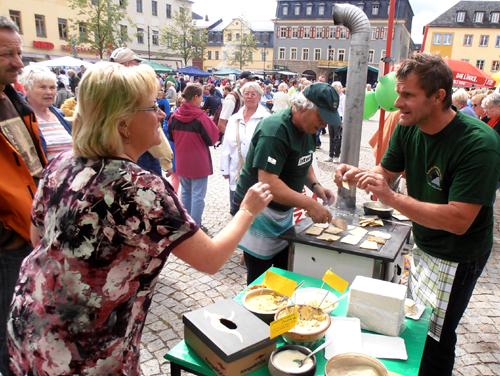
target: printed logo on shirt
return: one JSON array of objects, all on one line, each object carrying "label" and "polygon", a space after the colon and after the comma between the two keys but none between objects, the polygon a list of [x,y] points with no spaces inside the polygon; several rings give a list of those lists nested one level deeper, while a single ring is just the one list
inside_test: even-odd
[{"label": "printed logo on shirt", "polygon": [[298,166],[301,166],[311,161],[312,157],[312,154],[309,154],[309,155],[301,157],[298,162]]},{"label": "printed logo on shirt", "polygon": [[427,181],[430,186],[436,189],[441,190],[442,190],[441,185],[441,173],[439,168],[435,166],[434,166],[428,170],[427,175]]},{"label": "printed logo on shirt", "polygon": [[274,165],[276,165],[276,159],[273,158],[269,156],[268,158],[268,162]]}]

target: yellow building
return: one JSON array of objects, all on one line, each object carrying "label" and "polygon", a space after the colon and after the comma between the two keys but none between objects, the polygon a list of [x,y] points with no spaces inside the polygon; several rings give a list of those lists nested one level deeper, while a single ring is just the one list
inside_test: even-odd
[{"label": "yellow building", "polygon": [[454,59],[467,61],[491,76],[500,70],[500,1],[461,1],[434,20],[426,28],[422,50],[434,53],[439,52],[442,57],[448,57]]},{"label": "yellow building", "polygon": [[241,70],[251,70],[258,73],[273,69],[273,48],[274,24],[270,21],[259,21],[247,22],[237,18],[227,22],[221,22],[214,27],[208,30],[208,38],[204,62],[203,63],[203,70],[207,71],[212,69],[219,70],[227,68],[233,68],[240,69],[239,64],[229,64],[230,57],[238,47],[239,44],[244,35],[252,34],[255,40],[256,49],[253,53],[253,62],[247,63]]}]

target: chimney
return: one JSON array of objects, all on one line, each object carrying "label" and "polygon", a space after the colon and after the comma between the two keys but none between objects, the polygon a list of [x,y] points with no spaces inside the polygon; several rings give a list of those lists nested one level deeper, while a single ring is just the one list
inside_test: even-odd
[{"label": "chimney", "polygon": [[205,17],[205,21],[208,22],[209,21],[208,16],[207,14]]}]

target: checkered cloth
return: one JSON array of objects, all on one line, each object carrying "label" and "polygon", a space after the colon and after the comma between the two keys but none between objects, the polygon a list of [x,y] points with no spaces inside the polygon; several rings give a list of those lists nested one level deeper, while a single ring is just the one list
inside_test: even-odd
[{"label": "checkered cloth", "polygon": [[453,283],[458,265],[458,263],[444,260],[431,256],[427,254],[415,246],[413,250],[413,255],[410,261],[410,274],[408,282],[408,296],[417,303],[433,308],[428,335],[437,341],[439,341]]}]

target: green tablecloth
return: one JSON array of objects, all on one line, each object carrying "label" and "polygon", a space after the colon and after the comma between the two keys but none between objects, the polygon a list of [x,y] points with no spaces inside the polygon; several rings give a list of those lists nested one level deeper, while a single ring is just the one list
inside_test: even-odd
[{"label": "green tablecloth", "polygon": [[[406,329],[401,336],[404,339],[408,356],[408,360],[404,361],[400,360],[395,360],[379,359],[386,366],[388,370],[406,376],[417,376],[430,322],[432,310],[427,307],[419,321],[414,321],[410,319],[405,319]],[[217,376],[189,346],[183,340],[173,348],[165,355],[165,359],[178,364],[184,367],[204,375],[211,376]],[[319,287],[323,284],[321,280],[276,268],[271,268],[272,271],[298,282],[305,280],[303,287]],[[315,355],[317,359],[317,375],[324,376],[324,369],[327,361],[324,356],[324,349]],[[344,299],[339,302],[339,306],[332,312],[332,316],[344,317],[347,309],[347,299]],[[252,376],[269,376],[268,367],[264,367],[251,373]],[[234,299],[241,304],[241,299],[245,291],[241,291]],[[263,281],[264,274],[252,283],[259,284]],[[325,285],[323,288],[331,291],[338,296],[342,295]],[[283,340],[280,338],[277,345],[278,347],[284,344]],[[324,339],[318,345],[322,344]]]}]

